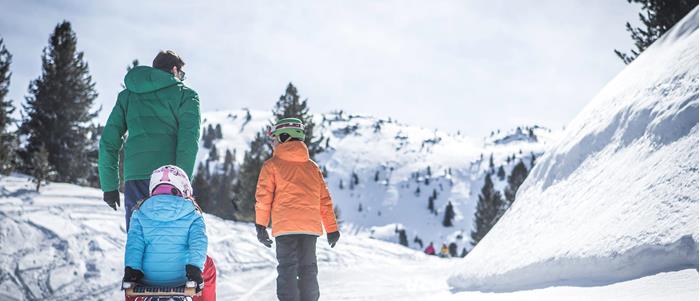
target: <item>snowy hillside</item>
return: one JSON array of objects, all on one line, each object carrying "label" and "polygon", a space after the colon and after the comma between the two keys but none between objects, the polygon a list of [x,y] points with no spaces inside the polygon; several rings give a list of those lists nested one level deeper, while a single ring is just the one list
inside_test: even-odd
[{"label": "snowy hillside", "polygon": [[[398,230],[405,230],[410,248],[421,249],[432,241],[439,247],[443,243],[456,243],[459,250],[472,248],[469,243],[477,197],[486,171],[495,172],[501,165],[507,174],[504,179],[493,176],[497,190],[505,187],[505,180],[515,164],[522,159],[530,169],[533,156],[540,156],[551,142],[555,141],[557,133],[541,127],[524,127],[502,132],[498,131],[486,139],[473,139],[457,133],[449,133],[402,124],[395,121],[336,112],[316,115],[316,136],[324,136],[321,145],[327,149],[316,156],[316,160],[323,169],[336,206],[340,209],[345,231],[393,242],[399,242]],[[271,112],[239,110],[240,111],[204,113],[204,127],[221,125],[223,138],[213,142],[220,153],[235,149],[236,159],[240,163],[251,139],[259,130],[269,124]],[[453,227],[442,226],[444,211],[449,201],[457,212]],[[209,150],[201,146],[198,156],[199,162],[208,158]],[[434,212],[428,211],[428,200],[435,194]],[[488,167],[491,154],[494,162],[493,171]]]},{"label": "snowy hillside", "polygon": [[[43,188],[39,195],[32,190],[33,185],[25,176],[0,177],[0,271],[0,300],[118,300],[121,293],[119,288],[122,275],[125,239],[124,214],[123,210],[113,211],[101,200],[102,194],[99,190],[67,184],[54,183]],[[225,300],[237,300],[246,295],[253,295],[257,289],[252,285],[258,282],[261,286],[270,285],[276,275],[274,269],[276,262],[273,250],[260,245],[255,236],[255,232],[251,225],[226,221],[213,216],[205,216],[209,240],[209,254],[215,260],[218,271],[217,292]],[[344,235],[335,249],[329,248],[325,239],[319,239],[317,253],[321,271],[319,277],[324,277],[324,270],[346,269],[350,266],[359,267],[367,265],[402,265],[408,262],[434,262],[439,260],[397,245],[366,238]],[[266,295],[274,294],[274,290],[267,290]]]},{"label": "snowy hillside", "polygon": [[449,284],[459,290],[506,291],[547,287],[553,285],[594,286],[684,269],[696,269],[690,275],[697,286],[698,275],[698,9],[696,8],[611,81],[567,127],[559,143],[542,157],[519,191],[515,203],[485,238],[459,265],[459,272],[450,277]]}]

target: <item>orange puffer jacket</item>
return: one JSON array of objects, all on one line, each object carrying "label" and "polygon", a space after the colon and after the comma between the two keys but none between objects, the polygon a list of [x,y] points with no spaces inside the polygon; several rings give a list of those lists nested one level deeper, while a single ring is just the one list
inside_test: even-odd
[{"label": "orange puffer jacket", "polygon": [[279,145],[274,149],[273,157],[265,162],[260,173],[256,189],[256,224],[267,226],[272,217],[272,233],[274,237],[287,234],[304,234],[319,235],[323,233],[321,226],[322,222],[327,233],[336,232],[338,228],[333,210],[333,204],[326,184],[319,168],[309,157],[308,150],[305,144],[301,141],[290,141]]}]

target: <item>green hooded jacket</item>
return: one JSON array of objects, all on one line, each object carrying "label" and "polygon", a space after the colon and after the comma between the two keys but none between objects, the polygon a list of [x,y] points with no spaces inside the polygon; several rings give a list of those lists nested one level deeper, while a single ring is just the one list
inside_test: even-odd
[{"label": "green hooded jacket", "polygon": [[[98,165],[101,189],[106,192],[117,190],[119,185],[118,162],[119,152],[123,145],[125,154],[124,163],[124,180],[138,180],[149,179],[153,170],[164,165],[173,164],[183,169],[191,179],[198,147],[200,122],[199,98],[196,92],[186,86],[171,74],[158,69],[146,66],[137,66],[127,73],[124,80],[126,89],[120,92],[105,126],[100,141]],[[128,130],[128,136],[124,145],[124,135]]]}]

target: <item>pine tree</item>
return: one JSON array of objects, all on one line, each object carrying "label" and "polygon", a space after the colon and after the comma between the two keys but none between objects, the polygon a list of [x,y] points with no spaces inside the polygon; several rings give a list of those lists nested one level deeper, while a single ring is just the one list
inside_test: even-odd
[{"label": "pine tree", "polygon": [[286,88],[285,94],[281,95],[273,108],[273,112],[275,119],[274,121],[284,118],[297,118],[301,119],[305,127],[305,143],[309,150],[310,159],[313,159],[315,155],[323,150],[320,144],[324,137],[322,136],[315,140],[314,131],[315,124],[313,120],[313,115],[309,112],[309,108],[307,103],[307,99],[301,101],[296,87],[290,82]]},{"label": "pine tree", "polygon": [[31,82],[24,109],[26,115],[20,128],[20,134],[26,136],[27,143],[22,151],[23,160],[29,163],[42,144],[47,150],[49,165],[55,169],[56,181],[85,184],[91,168],[96,166],[97,157],[89,155],[91,147],[90,140],[90,123],[99,111],[89,112],[97,95],[94,82],[89,74],[88,64],[84,61],[82,52],[76,50],[77,39],[69,22],[65,21],[56,26],[42,55],[42,75]]},{"label": "pine tree", "polygon": [[483,186],[480,193],[474,218],[474,229],[471,233],[472,241],[472,245],[476,245],[490,230],[496,223],[498,219],[500,211],[503,205],[503,201],[501,197],[500,192],[494,189],[493,183],[489,174],[486,174]]},{"label": "pine tree", "polygon": [[199,205],[206,209],[208,206],[207,201],[211,198],[208,198],[210,191],[209,181],[206,177],[206,173],[205,166],[201,161],[197,168],[197,170],[192,183],[194,196],[197,201]]},{"label": "pine tree", "polygon": [[344,184],[342,179],[340,179],[339,184],[339,189],[342,190],[344,189]]},{"label": "pine tree", "polygon": [[508,184],[504,191],[505,198],[507,202],[508,208],[514,202],[517,191],[528,175],[529,171],[525,165],[521,160],[518,164],[516,164],[508,177]]},{"label": "pine tree", "polygon": [[[224,172],[228,172],[233,170],[234,168],[234,154],[228,149],[227,148],[224,158],[224,164],[223,168]],[[235,148],[234,151],[235,153]]]},{"label": "pine tree", "polygon": [[642,5],[642,10],[645,14],[639,13],[639,18],[643,24],[643,28],[633,28],[629,22],[626,23],[626,31],[629,32],[634,42],[636,49],[631,49],[629,55],[618,50],[613,50],[616,54],[625,64],[629,64],[637,57],[648,47],[674,25],[689,13],[692,9],[698,5],[697,0],[628,0],[629,4],[633,2]]},{"label": "pine tree", "polygon": [[442,223],[444,227],[452,227],[453,225],[453,220],[455,216],[455,213],[450,200],[446,206],[443,221]]},{"label": "pine tree", "polygon": [[218,150],[216,147],[216,145],[212,145],[211,149],[210,150],[208,159],[215,162],[219,160],[219,155]]},{"label": "pine tree", "polygon": [[435,198],[431,195],[428,199],[428,208],[431,213],[435,211],[434,202]]},{"label": "pine tree", "polygon": [[494,164],[493,158],[493,154],[491,154],[489,160],[489,170],[493,170],[495,165]]},{"label": "pine tree", "polygon": [[399,240],[399,244],[408,247],[408,241],[405,229],[401,229],[396,232],[398,232]]},{"label": "pine tree", "polygon": [[218,139],[223,139],[222,129],[220,124],[217,124],[215,128],[215,138]]},{"label": "pine tree", "polygon": [[8,132],[8,127],[17,120],[11,117],[15,110],[11,100],[6,99],[9,89],[11,75],[10,68],[12,56],[6,48],[3,39],[0,39],[0,174],[8,174],[13,171],[16,165],[16,152],[18,141],[15,134]]},{"label": "pine tree", "polygon": [[498,178],[502,181],[505,179],[505,171],[503,165],[500,165],[498,170],[497,173]]},{"label": "pine tree", "polygon": [[363,210],[362,203],[359,203],[358,208],[358,212],[362,212]]},{"label": "pine tree", "polygon": [[376,171],[374,177],[374,181],[377,182],[379,181],[379,171]]},{"label": "pine tree", "polygon": [[238,210],[235,215],[236,220],[251,222],[255,220],[255,192],[258,178],[264,162],[271,156],[271,152],[267,143],[267,137],[264,130],[257,133],[254,139],[251,141],[249,150],[245,152],[243,163],[241,164],[236,183],[233,189],[235,196],[235,203]]},{"label": "pine tree", "polygon": [[31,174],[34,178],[33,180],[36,185],[36,191],[39,192],[42,183],[46,183],[53,172],[53,169],[49,161],[49,154],[45,147],[41,145],[36,152],[32,153],[32,156],[30,162],[31,170]]}]

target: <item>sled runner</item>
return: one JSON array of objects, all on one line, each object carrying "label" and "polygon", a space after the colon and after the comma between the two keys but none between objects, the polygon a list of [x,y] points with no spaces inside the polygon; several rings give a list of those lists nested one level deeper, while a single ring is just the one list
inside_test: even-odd
[{"label": "sled runner", "polygon": [[195,289],[196,283],[193,281],[187,281],[184,286],[174,287],[163,287],[143,286],[137,283],[129,282],[122,282],[122,289],[126,291],[126,296],[139,301],[193,301],[192,297],[196,295],[196,291]]}]

